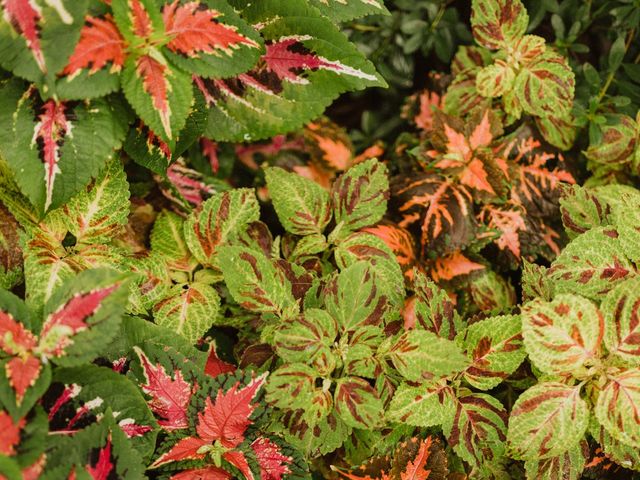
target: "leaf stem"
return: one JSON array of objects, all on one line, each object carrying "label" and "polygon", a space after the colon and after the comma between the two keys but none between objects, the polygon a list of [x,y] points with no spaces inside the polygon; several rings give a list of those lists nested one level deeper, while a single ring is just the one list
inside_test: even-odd
[{"label": "leaf stem", "polygon": [[[608,74],[607,79],[605,83],[601,89],[598,95],[597,100],[598,105],[599,105],[612,83],[616,73],[619,68],[619,66],[614,70],[613,70]],[[625,43],[625,56],[627,52],[635,35],[635,28],[629,32],[627,39]]]}]

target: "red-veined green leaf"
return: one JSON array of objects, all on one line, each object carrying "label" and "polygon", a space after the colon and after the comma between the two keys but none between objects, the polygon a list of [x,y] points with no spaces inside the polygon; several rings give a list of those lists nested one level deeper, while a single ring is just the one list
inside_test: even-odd
[{"label": "red-veined green leaf", "polygon": [[370,429],[376,426],[380,423],[384,407],[376,391],[366,380],[356,377],[346,377],[338,380],[334,396],[335,400],[335,409],[338,414],[346,424],[356,428],[361,428]]},{"label": "red-veined green leaf", "polygon": [[607,383],[600,392],[594,410],[595,415],[599,422],[613,438],[631,447],[640,448],[640,418],[638,414],[640,410],[640,369],[632,368],[607,375]]},{"label": "red-veined green leaf", "polygon": [[520,0],[476,0],[472,1],[471,16],[472,32],[478,43],[490,49],[507,48],[525,34],[529,21],[527,11]]}]

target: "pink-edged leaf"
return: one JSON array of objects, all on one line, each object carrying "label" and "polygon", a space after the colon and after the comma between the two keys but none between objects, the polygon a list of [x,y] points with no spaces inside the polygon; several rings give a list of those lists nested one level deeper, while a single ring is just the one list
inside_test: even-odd
[{"label": "pink-edged leaf", "polygon": [[55,357],[63,355],[65,348],[72,343],[70,337],[88,328],[87,320],[99,310],[104,300],[120,286],[118,282],[107,287],[99,288],[88,292],[78,293],[47,317],[43,325],[40,337],[39,348],[43,355]]},{"label": "pink-edged leaf", "polygon": [[24,36],[27,46],[31,51],[38,66],[43,73],[46,73],[46,68],[44,56],[41,47],[38,23],[41,19],[41,11],[35,0],[2,0],[1,4],[3,8],[5,18],[17,32]]},{"label": "pink-edged leaf", "polygon": [[161,418],[158,423],[165,430],[169,431],[189,427],[187,409],[192,393],[192,386],[184,379],[180,370],[174,371],[174,378],[168,375],[160,363],[153,365],[145,354],[139,348],[134,347],[143,368],[146,384],[141,385],[143,392],[151,396],[149,406],[153,412]]},{"label": "pink-edged leaf", "polygon": [[244,440],[244,433],[246,429],[252,422],[249,418],[257,406],[251,403],[265,381],[266,375],[262,375],[252,380],[248,385],[240,387],[240,381],[225,392],[220,388],[213,403],[210,397],[206,399],[204,412],[198,414],[198,421],[197,431],[199,436],[208,442],[219,440],[225,448],[234,448]]},{"label": "pink-edged leaf", "polygon": [[26,422],[24,418],[22,418],[16,423],[14,423],[10,415],[4,411],[0,411],[0,454],[8,456],[15,455],[16,451],[15,448],[20,441],[20,433]]},{"label": "pink-edged leaf", "polygon": [[376,77],[343,64],[337,61],[330,61],[305,49],[302,42],[311,39],[310,36],[295,36],[283,37],[277,41],[266,46],[266,52],[263,58],[269,71],[275,74],[279,79],[299,84],[307,84],[308,80],[297,73],[301,70],[328,70],[336,73],[354,76],[372,81],[376,81]]},{"label": "pink-edged leaf", "polygon": [[222,456],[223,458],[238,469],[242,473],[246,480],[254,480],[254,476],[248,463],[247,459],[245,455],[242,451],[236,450],[225,452]]},{"label": "pink-edged leaf", "polygon": [[107,480],[110,476],[114,467],[114,465],[111,460],[111,439],[109,435],[105,446],[100,449],[97,462],[94,466],[88,464],[85,468],[94,480]]},{"label": "pink-edged leaf", "polygon": [[205,467],[207,468],[192,469],[186,470],[176,474],[171,477],[171,480],[228,480],[232,478],[228,472],[216,467]]},{"label": "pink-edged leaf", "polygon": [[258,437],[251,445],[260,466],[260,477],[264,480],[281,480],[284,475],[292,473],[288,465],[293,461],[292,457],[283,454],[279,445],[264,437]]},{"label": "pink-edged leaf", "polygon": [[135,424],[133,419],[129,418],[119,421],[118,425],[128,438],[139,437],[144,435],[149,432],[153,430],[153,427],[148,425],[141,425]]},{"label": "pink-edged leaf", "polygon": [[6,353],[10,355],[15,355],[29,351],[35,347],[37,343],[36,337],[30,331],[25,328],[23,324],[15,320],[11,314],[0,310],[0,348]]},{"label": "pink-edged leaf", "polygon": [[87,17],[85,25],[81,31],[80,39],[64,70],[63,74],[72,76],[84,69],[89,69],[89,74],[93,74],[104,68],[107,64],[111,64],[110,72],[118,72],[122,69],[125,59],[125,43],[110,14],[103,18],[95,17]]},{"label": "pink-edged leaf", "polygon": [[46,190],[45,211],[51,205],[55,180],[57,175],[61,173],[58,163],[60,159],[60,151],[66,135],[71,131],[71,124],[68,120],[65,114],[66,104],[53,100],[49,100],[42,106],[42,112],[39,116],[39,120],[34,129],[33,142],[37,142],[40,148],[41,154],[45,169],[45,186]]},{"label": "pink-edged leaf", "polygon": [[203,176],[197,171],[186,167],[178,162],[174,162],[167,170],[167,178],[187,201],[196,207],[201,205],[204,200],[216,192],[212,186],[208,185],[202,180]]},{"label": "pink-edged leaf", "polygon": [[174,1],[163,9],[163,17],[167,35],[174,38],[166,45],[170,50],[192,56],[196,56],[200,53],[212,53],[220,51],[230,55],[232,50],[242,44],[257,48],[258,44],[238,32],[236,27],[222,23],[217,19],[222,15],[218,11],[211,9],[203,9],[199,1],[192,1],[181,5],[179,0]]},{"label": "pink-edged leaf", "polygon": [[9,360],[5,367],[7,376],[10,384],[16,393],[16,403],[20,405],[28,388],[34,385],[39,376],[42,367],[39,359],[29,354],[24,357],[15,357]]},{"label": "pink-edged leaf", "polygon": [[159,114],[162,125],[168,138],[172,138],[172,132],[170,120],[171,112],[170,106],[168,100],[168,91],[171,87],[166,77],[168,75],[169,67],[159,62],[150,56],[146,55],[140,57],[136,63],[136,72],[141,78],[144,91],[151,96],[153,105]]},{"label": "pink-edged leaf", "polygon": [[198,453],[201,448],[211,444],[209,441],[195,437],[187,437],[180,440],[167,452],[159,457],[151,466],[152,469],[168,463],[185,460],[193,460],[205,458],[205,453]]},{"label": "pink-edged leaf", "polygon": [[209,353],[205,367],[205,374],[206,374],[212,377],[215,377],[222,374],[234,372],[237,368],[236,366],[222,360],[218,356],[216,350],[216,346],[215,342],[211,342],[209,349]]},{"label": "pink-edged leaf", "polygon": [[81,389],[79,385],[75,384],[71,384],[66,386],[61,394],[59,395],[54,404],[49,411],[48,416],[48,420],[51,421],[54,417],[61,407],[74,398],[80,393]]},{"label": "pink-edged leaf", "polygon": [[213,173],[217,174],[219,169],[218,144],[210,139],[204,137],[200,139],[200,144],[203,154],[209,161],[210,166]]}]

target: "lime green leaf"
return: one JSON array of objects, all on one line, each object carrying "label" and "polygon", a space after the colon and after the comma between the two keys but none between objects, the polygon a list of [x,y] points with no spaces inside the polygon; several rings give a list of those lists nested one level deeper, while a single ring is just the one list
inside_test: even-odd
[{"label": "lime green leaf", "polygon": [[309,428],[309,424],[306,420],[303,411],[299,410],[290,414],[286,414],[281,421],[285,429],[284,431],[285,439],[295,447],[304,453],[307,458],[317,457],[332,452],[341,446],[347,438],[352,432],[352,428],[345,423],[334,411],[317,423],[316,428]]},{"label": "lime green leaf", "polygon": [[604,313],[604,342],[609,352],[621,358],[631,365],[640,367],[640,278],[634,277],[620,284],[607,295],[601,304],[601,308]]},{"label": "lime green leaf", "polygon": [[556,382],[545,382],[532,387],[519,396],[512,410],[509,422],[508,438],[512,456],[517,459],[534,460],[556,457],[579,444],[588,426],[589,414],[588,405],[580,396],[580,386],[570,386]]},{"label": "lime green leaf", "polygon": [[157,324],[170,329],[187,339],[194,344],[199,340],[216,321],[220,305],[220,299],[215,289],[207,284],[194,282],[189,284],[175,285],[169,292],[168,296],[156,304],[153,309],[154,320]]},{"label": "lime green leaf", "polygon": [[265,171],[266,181],[273,204],[281,224],[288,232],[299,235],[321,234],[327,224],[331,219],[332,214],[330,208],[328,192],[317,183],[294,173],[290,173],[280,168],[272,167]]},{"label": "lime green leaf", "polygon": [[167,265],[170,269],[182,271],[189,271],[194,267],[191,254],[186,242],[184,232],[184,219],[176,214],[165,210],[160,213],[153,226],[150,239],[152,252],[166,261]]},{"label": "lime green leaf", "polygon": [[370,159],[351,168],[334,182],[332,190],[332,203],[339,236],[345,236],[350,232],[377,223],[386,212],[389,195],[389,186],[386,166],[375,159]]},{"label": "lime green leaf", "polygon": [[640,139],[640,125],[632,118],[626,115],[618,115],[614,117],[617,121],[612,125],[606,125],[602,127],[602,137],[598,143],[590,145],[585,154],[588,159],[592,163],[595,170],[601,170],[605,172],[615,171],[629,168],[633,163],[638,151]]},{"label": "lime green leaf", "polygon": [[394,422],[423,427],[439,426],[445,423],[450,423],[454,417],[456,406],[452,399],[456,395],[445,382],[436,382],[438,383],[413,386],[403,383],[397,389],[387,410],[387,419]]},{"label": "lime green leaf", "polygon": [[229,191],[216,194],[203,203],[199,209],[189,215],[184,225],[184,232],[185,240],[193,256],[203,265],[217,267],[218,248],[228,243],[230,239],[241,233],[249,224],[258,220],[260,215],[259,206],[253,190],[247,189],[235,189]]},{"label": "lime green leaf", "polygon": [[520,0],[473,0],[471,10],[471,24],[474,37],[479,44],[490,49],[507,48],[524,35],[528,25],[529,19],[525,8]]},{"label": "lime green leaf", "polygon": [[331,356],[331,348],[335,340],[338,329],[337,323],[329,314],[322,310],[313,308],[307,309],[303,314],[283,322],[278,329],[274,338],[274,344],[277,354],[287,362],[298,362],[313,365],[326,365],[331,361],[325,356]]},{"label": "lime green leaf", "polygon": [[635,448],[640,448],[640,419],[637,414],[640,409],[640,369],[634,368],[608,375],[608,382],[600,392],[594,410],[595,415],[600,423],[614,439]]},{"label": "lime green leaf", "polygon": [[473,387],[483,390],[488,390],[495,387],[516,370],[525,358],[526,353],[522,345],[522,322],[519,316],[513,315],[507,315],[489,318],[470,325],[461,335],[460,342],[466,350],[472,363],[467,368],[464,373],[465,378]]},{"label": "lime green leaf", "polygon": [[538,299],[524,305],[522,313],[522,328],[526,350],[535,366],[546,373],[577,375],[597,362],[601,349],[602,338],[604,334],[604,318],[598,307],[590,301],[577,295],[561,294],[549,302]]},{"label": "lime green leaf", "polygon": [[420,330],[412,330],[402,334],[393,344],[389,350],[388,356],[400,374],[410,381],[428,380],[434,378],[447,376],[451,374],[463,371],[468,365],[469,361],[459,347],[453,342],[439,337],[432,332]]},{"label": "lime green leaf", "polygon": [[580,480],[582,477],[582,472],[590,455],[589,446],[585,439],[558,456],[539,460],[528,460],[524,463],[528,480],[554,480],[561,478],[564,480]]},{"label": "lime green leaf", "polygon": [[515,72],[506,62],[498,60],[493,64],[482,69],[477,73],[476,80],[477,92],[486,97],[499,97],[512,88],[515,78]]},{"label": "lime green leaf", "polygon": [[589,431],[591,435],[602,448],[607,456],[616,463],[623,467],[631,470],[640,471],[640,450],[631,446],[625,444],[617,440],[609,434],[605,428],[604,429],[593,416],[590,423]]},{"label": "lime green leaf", "polygon": [[335,400],[335,409],[338,414],[346,424],[355,428],[372,429],[381,423],[383,411],[383,406],[377,392],[366,380],[356,377],[346,377],[338,380],[334,396]]},{"label": "lime green leaf", "polygon": [[[311,400],[314,396],[316,388],[315,381],[317,377],[317,373],[309,366],[299,363],[294,363],[279,368],[270,374],[265,388],[266,394],[266,401],[279,408],[288,410],[305,409],[305,410],[313,408]],[[333,404],[330,394],[327,391],[328,397],[322,404],[325,417],[331,409]]]},{"label": "lime green leaf", "polygon": [[261,251],[253,250],[244,247],[224,246],[218,249],[220,253],[219,258],[220,266],[223,273],[225,282],[234,299],[243,307],[253,312],[268,312],[280,314],[287,308],[296,304],[292,294],[291,284],[286,278],[281,270],[277,268]]},{"label": "lime green leaf", "polygon": [[594,190],[577,185],[563,185],[560,201],[561,218],[566,231],[568,235],[572,239],[594,227],[610,225],[608,217],[608,205]]},{"label": "lime green leaf", "polygon": [[415,308],[415,328],[420,328],[434,333],[438,336],[446,339],[453,340],[461,323],[459,316],[451,299],[445,290],[440,288],[422,272],[416,271],[414,278],[414,284],[413,288],[416,295]]}]

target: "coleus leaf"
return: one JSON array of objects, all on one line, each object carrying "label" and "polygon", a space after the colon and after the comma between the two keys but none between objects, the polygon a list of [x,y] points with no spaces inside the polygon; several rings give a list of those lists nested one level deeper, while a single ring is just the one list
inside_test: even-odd
[{"label": "coleus leaf", "polygon": [[602,312],[604,312],[604,342],[609,353],[621,358],[631,365],[640,366],[640,298],[638,294],[640,285],[640,279],[633,278],[620,284],[605,297],[601,305]]},{"label": "coleus leaf", "polygon": [[154,305],[153,312],[155,322],[160,325],[169,328],[178,334],[183,336],[192,343],[196,343],[216,321],[220,305],[220,298],[216,290],[211,286],[201,282],[193,282],[173,286],[166,297]]},{"label": "coleus leaf", "polygon": [[16,75],[41,85],[47,83],[49,88],[53,86],[55,74],[62,70],[78,39],[83,24],[88,1],[84,0],[75,1],[63,0],[52,2],[42,2],[35,0],[3,0],[0,4],[3,14],[0,24],[0,64],[4,69],[12,71]]},{"label": "coleus leaf", "polygon": [[235,189],[228,192],[216,194],[202,204],[200,208],[189,216],[184,225],[184,232],[185,240],[189,249],[198,262],[206,266],[218,267],[218,251],[219,247],[226,244],[243,230],[249,224],[258,220],[260,215],[259,206],[253,190],[247,189]]},{"label": "coleus leaf", "polygon": [[606,457],[625,468],[638,471],[640,468],[640,453],[638,449],[621,442],[610,435],[607,431],[597,420],[593,415],[589,427],[589,432],[602,448]]},{"label": "coleus leaf", "polygon": [[410,381],[430,380],[435,378],[444,377],[456,372],[462,372],[469,365],[469,360],[454,342],[439,337],[429,331],[413,329],[400,335],[393,343],[387,354],[400,374]]},{"label": "coleus leaf", "polygon": [[483,390],[488,390],[498,385],[509,375],[514,372],[526,357],[526,353],[522,345],[522,323],[519,317],[515,315],[506,315],[489,318],[472,324],[460,335],[460,343],[465,347],[467,354],[471,359],[471,363],[464,372],[464,377],[473,387]]},{"label": "coleus leaf", "polygon": [[[235,140],[250,141],[269,137],[277,133],[292,130],[317,117],[328,104],[340,93],[348,89],[359,89],[367,86],[384,84],[371,65],[353,47],[328,18],[323,17],[315,7],[298,0],[284,4],[276,0],[266,0],[258,4],[235,1],[229,2],[241,11],[242,17],[251,24],[264,24],[261,32],[266,44],[266,50],[256,66],[250,71],[235,78],[219,81],[197,78],[196,83],[205,96],[212,109],[210,115],[206,136],[218,140]],[[291,116],[292,107],[295,103],[295,114]]]},{"label": "coleus leaf", "polygon": [[595,406],[594,413],[598,421],[613,438],[629,446],[636,448],[640,448],[640,422],[636,413],[639,409],[640,399],[640,368],[631,368],[608,375],[607,382],[600,392]]},{"label": "coleus leaf", "polygon": [[380,423],[381,418],[384,408],[377,392],[366,380],[356,377],[346,377],[338,380],[334,395],[335,401],[335,409],[338,414],[346,424],[355,428],[360,428],[371,429]]},{"label": "coleus leaf", "polygon": [[2,428],[0,438],[0,453],[7,456],[12,456],[16,454],[16,447],[20,441],[20,433],[26,423],[26,419],[21,419],[16,422],[14,422],[9,414],[5,411],[0,411],[0,425]]},{"label": "coleus leaf", "polygon": [[548,373],[577,375],[581,371],[596,362],[601,352],[601,345],[605,327],[603,315],[593,303],[586,299],[576,295],[563,294],[557,296],[550,302],[539,299],[524,305],[522,315],[522,330],[526,349],[532,362],[541,370]]},{"label": "coleus leaf", "polygon": [[283,476],[292,473],[292,471],[289,465],[293,462],[293,457],[284,454],[282,447],[267,437],[259,437],[251,443],[251,448],[255,454],[260,468],[260,478],[267,480],[281,480]]},{"label": "coleus leaf", "polygon": [[333,235],[344,236],[350,232],[372,225],[378,222],[386,212],[389,189],[386,166],[375,159],[370,159],[351,168],[337,179],[333,185],[331,194],[337,232]]},{"label": "coleus leaf", "polygon": [[602,136],[601,141],[595,144],[591,144],[585,154],[590,162],[593,170],[604,173],[615,171],[627,168],[631,165],[637,168],[639,163],[638,159],[640,131],[640,126],[637,121],[626,115],[618,115],[614,117],[615,123],[611,125],[604,125],[602,128]]},{"label": "coleus leaf", "polygon": [[611,290],[619,283],[636,275],[636,269],[630,261],[622,254],[623,250],[620,244],[618,231],[613,227],[598,227],[591,230],[573,240],[562,252],[552,264],[548,272],[549,277],[553,283],[555,293],[575,293],[596,300]]},{"label": "coleus leaf", "polygon": [[560,475],[562,479],[571,480],[578,480],[582,477],[582,473],[587,461],[589,453],[589,446],[585,439],[570,448],[562,454],[558,456],[539,460],[526,460],[525,467],[527,478],[543,480],[552,480],[556,478]]},{"label": "coleus leaf", "polygon": [[310,428],[302,410],[297,410],[292,412],[288,412],[280,418],[281,427],[287,441],[302,452],[308,457],[324,455],[333,451],[342,446],[347,437],[352,433],[352,428],[347,425],[333,412],[318,422],[315,428]]},{"label": "coleus leaf", "polygon": [[416,261],[416,248],[414,239],[409,231],[394,224],[383,221],[374,226],[364,228],[362,231],[374,235],[382,240],[396,256],[396,260],[406,277],[411,278]]},{"label": "coleus leaf", "polygon": [[592,189],[588,189],[578,185],[572,185],[563,187],[560,202],[560,208],[562,221],[568,236],[572,239],[594,227],[601,226],[605,226],[609,224],[607,210],[608,205]]},{"label": "coleus leaf", "polygon": [[292,410],[303,409],[306,422],[315,425],[330,413],[333,407],[333,399],[330,392],[315,388],[315,382],[318,375],[314,369],[301,363],[293,363],[278,368],[271,374],[265,388],[267,402],[285,410]]},{"label": "coleus leaf", "polygon": [[382,0],[312,0],[313,5],[317,7],[325,16],[337,22],[343,22],[369,15],[383,14],[388,15],[389,13]]},{"label": "coleus leaf", "polygon": [[486,266],[469,258],[459,250],[447,255],[436,258],[430,273],[431,278],[437,282],[455,281],[478,273],[482,273],[486,268]]},{"label": "coleus leaf", "polygon": [[101,99],[79,104],[72,104],[51,100],[41,103],[35,89],[31,87],[26,89],[23,83],[13,79],[0,87],[0,122],[4,127],[0,136],[1,144],[0,151],[11,169],[21,190],[40,212],[60,206],[87,184],[91,178],[96,176],[105,163],[121,145],[129,122],[129,115],[121,101],[116,98]]},{"label": "coleus leaf", "polygon": [[319,185],[311,180],[302,177],[296,174],[287,172],[281,168],[271,167],[264,172],[272,201],[280,222],[288,232],[298,235],[304,235],[321,234],[332,217],[328,192]]},{"label": "coleus leaf", "polygon": [[194,262],[186,242],[184,232],[184,219],[178,215],[169,211],[163,210],[158,216],[154,223],[150,238],[152,252],[161,256],[171,270],[185,271],[191,271],[194,267]]},{"label": "coleus leaf", "polygon": [[476,83],[477,76],[480,70],[491,62],[491,57],[490,52],[483,48],[474,46],[460,46],[452,62],[452,74],[456,76],[449,86],[443,99],[443,110],[447,113],[453,115],[459,114],[459,112],[471,112],[484,109],[491,107],[491,99],[483,96],[479,93]]},{"label": "coleus leaf", "polygon": [[450,420],[455,414],[455,405],[452,401],[454,394],[450,387],[443,381],[429,383],[417,386],[413,386],[405,383],[401,384],[396,391],[386,413],[387,418],[392,421],[422,427],[439,426]]},{"label": "coleus leaf", "polygon": [[16,219],[0,200],[0,288],[5,289],[11,289],[23,279],[23,265],[22,250],[19,237],[21,229]]},{"label": "coleus leaf", "polygon": [[220,253],[219,260],[226,284],[233,297],[242,307],[254,312],[269,312],[281,315],[286,310],[296,304],[292,294],[291,284],[285,277],[283,272],[275,266],[273,262],[260,251],[238,246],[223,246],[218,249]]},{"label": "coleus leaf", "polygon": [[580,396],[580,386],[571,386],[556,382],[543,382],[530,388],[518,397],[510,416],[508,435],[511,455],[516,459],[534,460],[550,458],[560,455],[579,443],[588,426],[589,412],[587,404]]},{"label": "coleus leaf", "polygon": [[526,9],[520,0],[473,0],[471,11],[471,22],[473,35],[477,42],[487,48],[494,50],[509,47],[515,41],[522,37],[526,31],[529,21]]}]

